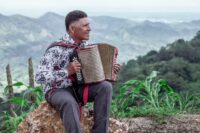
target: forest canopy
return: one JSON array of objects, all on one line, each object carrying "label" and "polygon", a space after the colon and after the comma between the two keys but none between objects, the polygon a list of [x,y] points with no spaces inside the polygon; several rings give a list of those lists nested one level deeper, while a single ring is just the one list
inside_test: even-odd
[{"label": "forest canopy", "polygon": [[198,32],[197,32],[195,37],[189,41],[185,41],[184,39],[179,39],[168,45],[164,47],[161,47],[159,51],[152,50],[147,53],[147,54],[143,56],[139,56],[135,61],[135,59],[129,60],[125,65],[125,63],[122,65],[120,73],[118,78],[120,83],[124,82],[130,79],[135,79],[142,80],[153,71],[157,71],[160,73],[159,74],[158,78],[166,80],[169,84],[173,88],[177,91],[187,91],[194,92],[199,91],[200,85],[200,31]]}]

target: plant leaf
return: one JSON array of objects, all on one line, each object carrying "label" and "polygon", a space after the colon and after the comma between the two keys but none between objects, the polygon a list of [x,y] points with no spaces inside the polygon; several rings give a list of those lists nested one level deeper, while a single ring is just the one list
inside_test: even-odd
[{"label": "plant leaf", "polygon": [[20,86],[25,85],[21,82],[17,82],[12,85],[14,86]]},{"label": "plant leaf", "polygon": [[10,101],[10,102],[15,104],[18,105],[23,106],[28,104],[27,100],[22,98],[23,97],[14,97],[8,100]]}]

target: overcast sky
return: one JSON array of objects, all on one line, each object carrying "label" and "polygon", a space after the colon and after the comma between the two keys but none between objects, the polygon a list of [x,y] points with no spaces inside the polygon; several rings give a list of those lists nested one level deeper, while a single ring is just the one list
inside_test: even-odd
[{"label": "overcast sky", "polygon": [[148,11],[155,12],[200,12],[200,0],[0,0],[0,13],[5,15],[20,14],[28,16],[37,17],[45,13],[50,11],[58,13],[62,15],[64,15],[69,11],[75,9],[79,9],[83,10],[87,12],[128,12],[126,11],[133,12],[150,12]]}]

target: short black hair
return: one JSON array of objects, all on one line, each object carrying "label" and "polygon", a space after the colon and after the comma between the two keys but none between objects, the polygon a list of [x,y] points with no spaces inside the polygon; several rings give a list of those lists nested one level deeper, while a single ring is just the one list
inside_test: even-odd
[{"label": "short black hair", "polygon": [[69,29],[69,26],[71,23],[76,21],[82,18],[87,17],[88,17],[86,13],[80,10],[75,10],[70,12],[66,15],[65,19],[65,23],[66,31],[70,30]]}]

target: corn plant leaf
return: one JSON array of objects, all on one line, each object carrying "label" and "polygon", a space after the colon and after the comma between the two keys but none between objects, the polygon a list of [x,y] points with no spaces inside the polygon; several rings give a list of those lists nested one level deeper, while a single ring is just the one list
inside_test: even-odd
[{"label": "corn plant leaf", "polygon": [[119,93],[120,92],[118,96],[118,100],[120,100],[124,97],[125,93],[127,90],[127,88],[125,87],[123,87],[119,89]]},{"label": "corn plant leaf", "polygon": [[12,85],[14,86],[19,86],[17,87],[24,85],[22,82],[17,82]]},{"label": "corn plant leaf", "polygon": [[9,87],[7,85],[4,89],[3,95],[5,96],[8,95],[8,91]]},{"label": "corn plant leaf", "polygon": [[142,82],[138,82],[138,84],[139,85],[135,86],[136,87],[132,89],[132,93],[137,94],[139,93],[144,86],[144,83]]},{"label": "corn plant leaf", "polygon": [[9,102],[10,102],[17,105],[24,106],[28,104],[27,100],[21,97],[14,97],[10,99],[9,98]]},{"label": "corn plant leaf", "polygon": [[133,85],[139,81],[137,80],[129,80],[125,82],[124,85]]}]

